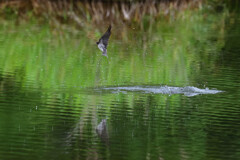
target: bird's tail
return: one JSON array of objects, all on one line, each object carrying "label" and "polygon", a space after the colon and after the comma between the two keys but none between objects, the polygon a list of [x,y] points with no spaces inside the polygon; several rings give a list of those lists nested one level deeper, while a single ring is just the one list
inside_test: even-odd
[{"label": "bird's tail", "polygon": [[104,56],[108,57],[107,54],[107,50],[105,49],[102,54]]}]

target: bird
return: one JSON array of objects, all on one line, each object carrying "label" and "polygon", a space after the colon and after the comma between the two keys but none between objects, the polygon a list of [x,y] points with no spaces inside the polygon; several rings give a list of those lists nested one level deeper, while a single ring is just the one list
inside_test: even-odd
[{"label": "bird", "polygon": [[95,43],[97,44],[99,49],[102,51],[102,55],[107,57],[107,51],[108,41],[111,34],[111,26],[110,24],[107,30],[104,34],[99,40],[99,41]]}]

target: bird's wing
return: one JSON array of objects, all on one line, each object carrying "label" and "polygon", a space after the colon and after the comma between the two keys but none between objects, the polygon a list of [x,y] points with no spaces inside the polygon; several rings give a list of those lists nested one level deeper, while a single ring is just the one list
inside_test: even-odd
[{"label": "bird's wing", "polygon": [[100,39],[101,41],[102,39],[102,42],[105,46],[107,48],[109,38],[111,34],[111,24],[108,28],[108,29]]}]

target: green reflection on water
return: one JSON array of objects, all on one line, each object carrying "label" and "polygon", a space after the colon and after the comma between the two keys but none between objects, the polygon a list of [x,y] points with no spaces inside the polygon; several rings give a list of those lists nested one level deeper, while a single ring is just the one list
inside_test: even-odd
[{"label": "green reflection on water", "polygon": [[[108,47],[109,58],[103,57],[94,42],[100,37],[88,36],[88,34],[94,34],[100,32],[96,29],[90,30],[86,32],[79,30],[78,34],[72,34],[66,30],[52,30],[49,26],[24,24],[25,25],[15,26],[7,23],[1,28],[0,32],[2,40],[0,53],[1,59],[1,70],[4,72],[19,72],[19,81],[25,85],[29,82],[33,82],[36,87],[50,88],[81,87],[90,87],[106,85],[152,84],[162,84],[182,86],[191,84],[192,75],[196,76],[201,69],[201,63],[209,63],[209,67],[214,67],[215,61],[218,55],[218,51],[223,45],[222,39],[223,33],[219,31],[223,25],[224,17],[205,17],[201,14],[191,15],[186,14],[175,21],[170,23],[162,20],[146,31],[137,31],[129,28],[127,39],[116,39],[120,31],[119,26],[113,27],[113,33]],[[218,42],[213,45],[209,39],[213,35]],[[212,57],[207,55],[211,53]]]}]

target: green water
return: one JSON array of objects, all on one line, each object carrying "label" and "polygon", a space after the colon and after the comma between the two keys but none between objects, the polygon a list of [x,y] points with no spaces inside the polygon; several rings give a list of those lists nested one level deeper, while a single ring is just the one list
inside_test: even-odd
[{"label": "green water", "polygon": [[[101,52],[95,44],[101,34],[105,31],[107,26],[87,28],[83,30],[57,29],[44,24],[30,23],[16,24],[10,21],[3,21],[0,29],[0,159],[104,159],[162,159],[166,160],[189,159],[239,159],[240,155],[240,92],[239,88],[240,84],[240,19],[239,14],[217,13],[189,13],[168,21],[161,19],[149,25],[147,19],[142,31],[134,28],[122,29],[122,26],[114,26],[108,49],[108,58],[101,56]],[[130,88],[154,86],[154,90],[161,86],[178,87],[193,86],[202,89],[214,89],[225,92],[214,94],[202,94],[194,96],[187,96],[183,94],[176,94],[135,91]],[[106,118],[106,129],[103,136],[96,132],[97,125]],[[131,89],[120,91],[116,90],[110,91],[105,88],[121,86]]]}]

